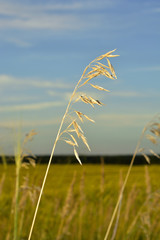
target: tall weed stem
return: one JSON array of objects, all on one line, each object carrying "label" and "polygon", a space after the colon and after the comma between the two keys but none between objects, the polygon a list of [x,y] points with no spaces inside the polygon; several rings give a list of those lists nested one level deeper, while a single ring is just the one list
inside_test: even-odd
[{"label": "tall weed stem", "polygon": [[14,238],[12,239],[17,240],[18,240],[18,223],[19,207],[19,199],[20,183],[20,176],[21,160],[21,150],[20,141],[18,141],[17,148],[17,150],[15,154],[16,173],[15,191],[15,200],[14,217]]},{"label": "tall weed stem", "polygon": [[61,130],[63,126],[63,124],[69,110],[69,108],[71,104],[73,98],[80,83],[81,82],[86,71],[89,67],[89,64],[84,71],[82,76],[81,77],[74,90],[68,104],[64,115],[61,122],[57,135],[56,139],[54,143],[50,157],[45,174],[42,185],[39,196],[36,207],[33,218],[32,223],[29,234],[28,240],[32,239],[31,238],[34,226],[37,215],[37,214],[39,207],[39,206],[43,192],[46,181],[50,167],[55,150],[55,148],[60,136]]},{"label": "tall weed stem", "polygon": [[133,156],[127,172],[124,182],[119,195],[117,202],[112,215],[107,231],[105,235],[104,240],[107,240],[109,236],[110,231],[114,221],[116,215],[119,207],[119,205],[121,201],[123,194],[124,191],[130,175],[131,171],[135,158],[137,154],[142,140],[144,136],[145,130],[147,128],[143,128],[145,129],[143,130],[138,142]]}]

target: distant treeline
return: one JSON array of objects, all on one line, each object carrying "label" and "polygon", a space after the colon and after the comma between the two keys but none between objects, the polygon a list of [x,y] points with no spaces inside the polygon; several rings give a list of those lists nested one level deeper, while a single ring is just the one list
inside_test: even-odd
[{"label": "distant treeline", "polygon": [[[132,156],[133,155],[115,155],[111,156],[80,156],[80,158],[83,164],[98,164],[104,162],[102,163],[109,164],[128,164],[131,162]],[[53,159],[52,163],[57,164],[78,164],[78,162],[75,157],[75,156],[70,155],[64,156],[66,155],[55,155]],[[40,155],[42,156],[38,156],[34,159],[36,163],[43,164],[47,164],[50,156],[44,155]],[[137,155],[134,163],[136,165],[141,165],[146,164],[146,161],[143,156],[139,155]],[[160,164],[160,159],[157,159],[155,156],[151,155],[153,156],[149,156],[152,165],[153,164]],[[5,159],[6,163],[11,164],[15,163],[14,162],[14,157],[10,156],[6,156]],[[0,163],[3,163],[4,161],[4,157],[0,157]],[[23,160],[25,161],[28,162],[27,158]]]}]

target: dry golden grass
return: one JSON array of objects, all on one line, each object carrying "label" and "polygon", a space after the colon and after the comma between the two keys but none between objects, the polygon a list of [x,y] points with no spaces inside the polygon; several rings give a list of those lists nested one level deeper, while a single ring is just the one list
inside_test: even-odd
[{"label": "dry golden grass", "polygon": [[[76,116],[72,116],[70,111],[72,110],[73,103],[80,101],[86,104],[90,104],[93,108],[95,104],[96,105],[100,106],[104,105],[98,100],[86,95],[77,94],[77,91],[83,86],[88,84],[92,87],[98,89],[96,90],[103,91],[101,90],[108,91],[100,86],[90,84],[91,80],[101,75],[114,80],[117,78],[113,67],[109,59],[110,58],[119,56],[111,54],[117,49],[111,51],[98,57],[91,62],[89,64],[85,69],[72,94],[61,122],[53,148],[50,157],[42,185],[40,193],[32,223],[28,239],[29,240],[31,239],[33,229],[36,218],[44,187],[50,166],[57,142],[61,140],[70,145],[73,146],[73,151],[76,158],[80,164],[82,164],[77,151],[78,144],[76,138],[81,139],[88,149],[89,151],[90,148],[81,126],[78,123],[78,119],[83,122],[83,117],[92,122],[95,122],[91,118],[84,114],[76,110],[73,111],[73,113],[76,113]],[[66,128],[62,129],[67,117],[71,118],[71,122]],[[107,61],[107,64],[102,63],[103,59]],[[76,132],[76,136],[72,135]]]}]

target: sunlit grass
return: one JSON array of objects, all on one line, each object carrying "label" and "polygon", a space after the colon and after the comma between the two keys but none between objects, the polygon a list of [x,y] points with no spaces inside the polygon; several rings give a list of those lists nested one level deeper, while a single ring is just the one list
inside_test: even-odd
[{"label": "sunlit grass", "polygon": [[[126,174],[128,167],[120,165],[119,166],[105,165],[92,165],[87,164],[82,167],[75,165],[52,165],[48,177],[42,201],[33,235],[33,239],[57,239],[58,234],[60,239],[77,239],[77,235],[81,239],[103,239],[106,231],[106,226],[108,225],[120,191],[121,184]],[[116,239],[141,239],[146,239],[146,230],[148,227],[143,219],[148,217],[146,216],[147,209],[145,203],[149,194],[146,190],[146,173],[145,166],[134,166],[133,168],[124,193]],[[15,165],[8,165],[6,172],[6,178],[3,184],[3,188],[0,197],[0,239],[5,239],[9,230],[9,226],[12,226],[13,216],[13,212],[11,211],[14,192],[15,170]],[[160,222],[159,212],[160,208],[158,202],[160,197],[159,188],[159,176],[160,166],[152,165],[147,168],[151,190],[151,194],[157,191],[150,199],[150,219],[151,223],[150,234],[155,239],[159,236]],[[23,183],[23,176],[29,175],[29,181],[28,186],[36,185],[40,187],[46,167],[45,165],[38,165],[35,169],[31,168],[28,170],[22,169],[20,182]],[[29,227],[33,214],[36,202],[32,203],[29,198],[25,201],[24,221],[21,233],[21,238],[27,238]],[[4,168],[0,165],[0,180],[2,178]],[[24,208],[20,208],[19,216],[21,216],[21,212]],[[102,168],[104,171],[104,175],[102,175]],[[20,191],[20,200],[22,195]],[[9,238],[12,239],[12,233]],[[102,192],[102,184],[104,190]],[[68,200],[66,199],[69,193]],[[14,230],[10,229],[11,233]],[[64,215],[64,209],[66,212]],[[62,225],[60,230],[60,225]],[[136,222],[134,223],[135,218]],[[113,227],[111,233],[112,234]]]}]

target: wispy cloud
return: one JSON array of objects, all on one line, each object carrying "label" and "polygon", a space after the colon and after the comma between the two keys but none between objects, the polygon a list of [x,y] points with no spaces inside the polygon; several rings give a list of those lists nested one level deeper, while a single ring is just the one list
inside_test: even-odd
[{"label": "wispy cloud", "polygon": [[119,127],[129,126],[134,127],[136,126],[137,127],[139,126],[144,127],[144,125],[154,116],[151,114],[125,114],[121,113],[123,114],[101,114],[97,116],[97,120],[101,121],[101,124],[105,124],[106,126]]},{"label": "wispy cloud", "polygon": [[[114,29],[126,28],[126,21],[122,21],[119,26],[112,20],[112,28],[109,21],[106,21],[106,14],[104,14],[104,9],[110,9],[117,5],[118,0],[113,1],[107,0],[102,0],[98,1],[94,0],[70,1],[58,1],[57,3],[54,1],[48,3],[48,1],[35,2],[33,1],[28,2],[16,1],[12,2],[12,1],[7,0],[0,3],[0,25],[1,39],[4,43],[8,42],[17,46],[26,48],[34,45],[33,37],[34,35],[34,40],[38,37],[43,33],[42,37],[45,37],[48,33],[50,38],[52,33],[65,33],[69,30],[73,30],[77,32],[95,29],[96,28],[102,26],[105,20],[105,31],[108,27],[109,32]],[[30,34],[25,34],[30,30]],[[127,28],[130,27],[127,22]],[[13,39],[13,33],[16,33]]]},{"label": "wispy cloud", "polygon": [[[59,3],[30,3],[25,3],[20,1],[15,2],[7,1],[0,3],[0,13],[2,17],[0,19],[0,29],[13,29],[30,30],[34,29],[51,30],[66,30],[70,29],[75,30],[85,29],[90,26],[95,26],[96,23],[95,18],[95,14],[94,10],[100,9],[109,8],[115,5],[115,0],[113,4],[113,2],[108,0],[92,1],[88,0],[84,1],[70,1]],[[90,19],[92,16],[92,21],[86,21],[86,19],[82,18],[80,13],[86,11],[90,11]],[[91,15],[92,9],[94,14]],[[74,13],[77,11],[77,14]]]},{"label": "wispy cloud", "polygon": [[10,106],[12,105],[6,106],[0,106],[0,112],[10,112],[21,111],[25,110],[23,111],[28,111],[39,110],[48,108],[52,107],[63,106],[64,104],[64,102],[42,102],[40,103],[26,104],[16,105]]},{"label": "wispy cloud", "polygon": [[50,91],[47,91],[47,93],[49,96],[56,97],[61,97],[62,99],[69,100],[72,94],[72,92],[65,92],[65,93],[53,91],[52,90],[48,90]]},{"label": "wispy cloud", "polygon": [[21,39],[17,38],[14,38],[10,37],[5,39],[8,43],[12,43],[17,46],[19,47],[23,47],[28,48],[26,47],[30,47],[33,45],[31,43]]},{"label": "wispy cloud", "polygon": [[6,0],[5,2],[1,2],[0,5],[0,13],[4,15],[12,16],[18,16],[23,18],[32,17],[35,13],[35,15],[40,17],[40,15],[43,16],[43,14],[49,14],[53,13],[57,11],[60,13],[66,13],[71,11],[72,10],[83,10],[81,11],[88,10],[109,8],[116,5],[117,1],[103,0],[98,1],[94,0],[69,1],[54,3],[55,2],[49,3],[44,2],[42,3],[26,3],[28,2],[22,4],[22,1],[13,2],[9,1]]},{"label": "wispy cloud", "polygon": [[0,28],[3,29],[9,28],[12,29],[23,29],[21,30],[30,29],[48,29],[53,30],[70,29],[74,29],[76,30],[80,28],[85,27],[85,22],[77,16],[73,14],[65,12],[63,12],[60,14],[54,11],[59,10],[64,11],[82,8],[82,5],[80,4],[75,3],[71,4],[53,4],[49,5],[45,4],[45,5],[24,4],[18,3],[20,4],[6,3],[0,3],[0,14],[7,17],[0,19]]},{"label": "wispy cloud", "polygon": [[15,86],[27,86],[39,88],[58,88],[62,89],[69,88],[72,86],[69,84],[64,83],[62,80],[57,80],[57,79],[53,81],[43,80],[37,80],[29,78],[17,78],[12,76],[6,75],[0,75],[0,87],[7,87],[12,85]]}]

